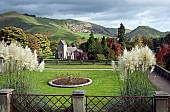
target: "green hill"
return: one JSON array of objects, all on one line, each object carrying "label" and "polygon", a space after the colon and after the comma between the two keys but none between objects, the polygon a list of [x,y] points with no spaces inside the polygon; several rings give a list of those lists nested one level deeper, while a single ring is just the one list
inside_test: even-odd
[{"label": "green hill", "polygon": [[138,26],[138,27],[125,35],[129,38],[133,38],[138,34],[143,35],[141,36],[145,36],[151,38],[157,38],[165,36],[167,33],[168,32],[161,32],[155,29],[148,26]]},{"label": "green hill", "polygon": [[[0,29],[1,29],[7,26],[14,26],[20,28],[21,28],[27,33],[32,33],[32,34],[36,33],[40,33],[44,34],[48,36],[50,40],[54,40],[63,39],[69,41],[73,41],[78,37],[79,37],[86,40],[89,36],[90,32],[93,32],[95,37],[100,38],[103,36],[116,37],[117,37],[117,28],[106,28],[100,25],[98,25],[88,22],[70,19],[60,19],[62,20],[55,19],[51,19],[47,18],[37,17],[34,15],[25,14],[21,14],[17,12],[13,11],[14,12],[9,12],[1,14],[0,15]],[[168,33],[166,32],[161,32],[155,29],[151,28],[147,26],[140,26],[133,30],[127,29],[126,30],[126,35],[128,38],[132,38],[136,36],[136,34],[139,34],[148,37],[157,38],[163,36],[164,36]]]},{"label": "green hill", "polygon": [[79,37],[87,39],[89,36],[90,32],[94,32],[95,36],[94,34],[95,37],[109,36],[113,36],[114,34],[114,32],[110,30],[107,30],[105,27],[91,23],[87,22],[70,19],[63,20],[44,18],[40,17],[36,17],[35,15],[22,14],[12,11],[14,12],[9,12],[1,14],[0,15],[0,29],[1,29],[7,26],[14,26],[20,28],[22,28],[25,32],[30,33],[41,33],[46,35],[52,40],[56,40],[60,38],[68,41],[72,41],[76,39],[75,38]]}]

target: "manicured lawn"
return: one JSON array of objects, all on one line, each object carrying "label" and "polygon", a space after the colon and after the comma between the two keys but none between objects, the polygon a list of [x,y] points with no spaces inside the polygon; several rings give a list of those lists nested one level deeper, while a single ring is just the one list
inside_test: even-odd
[{"label": "manicured lawn", "polygon": [[[35,86],[35,92],[39,94],[67,94],[71,95],[74,90],[86,90],[86,95],[107,95],[105,96],[114,95],[118,95],[119,93],[119,87],[118,76],[112,71],[89,71],[52,71],[46,70],[41,73],[31,74],[32,81]],[[78,76],[91,78],[93,81],[94,82],[90,85],[82,87],[72,88],[60,88],[49,86],[47,83],[48,81],[53,79],[62,75],[68,75],[71,74],[78,75]]]},{"label": "manicured lawn", "polygon": [[110,65],[46,65],[46,68],[90,68],[88,69],[93,68],[91,69],[98,68],[96,69],[102,68],[106,68],[110,69],[113,67]]}]

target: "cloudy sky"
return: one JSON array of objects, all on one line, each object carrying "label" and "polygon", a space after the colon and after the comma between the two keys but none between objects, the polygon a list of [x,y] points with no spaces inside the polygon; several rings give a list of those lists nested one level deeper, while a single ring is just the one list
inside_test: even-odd
[{"label": "cloudy sky", "polygon": [[56,19],[74,19],[86,21],[98,24],[107,27],[111,27],[115,28],[119,27],[120,23],[123,23],[126,28],[133,29],[137,27],[138,26],[149,26],[161,31],[170,31],[170,0],[0,0],[0,13],[3,13],[9,11],[16,11],[21,13],[25,13],[32,14],[42,17],[46,17]]}]

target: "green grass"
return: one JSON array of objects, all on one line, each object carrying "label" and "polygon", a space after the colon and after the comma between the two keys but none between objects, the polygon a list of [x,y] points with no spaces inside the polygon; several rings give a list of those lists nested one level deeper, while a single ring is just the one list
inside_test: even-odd
[{"label": "green grass", "polygon": [[105,69],[103,68],[110,69],[113,67],[111,65],[46,65],[46,68],[84,68],[93,69],[97,68],[96,69],[102,68]]},{"label": "green grass", "polygon": [[[36,93],[41,94],[66,94],[70,95],[75,90],[86,90],[86,95],[118,95],[119,91],[119,87],[118,76],[112,71],[82,71],[50,71],[46,70],[41,73],[32,74],[31,77],[33,85],[36,85],[35,90]],[[94,82],[90,85],[82,87],[74,88],[59,88],[50,86],[46,83],[50,80],[52,80],[56,78],[57,77],[67,75],[69,74],[75,74],[76,76],[78,75],[82,77],[87,77],[92,79],[93,81]]]}]

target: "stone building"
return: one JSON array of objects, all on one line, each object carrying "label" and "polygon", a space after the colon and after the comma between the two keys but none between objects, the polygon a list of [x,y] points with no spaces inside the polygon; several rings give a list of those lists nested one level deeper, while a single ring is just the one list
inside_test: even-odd
[{"label": "stone building", "polygon": [[56,58],[61,59],[68,59],[75,60],[77,55],[81,54],[82,52],[83,54],[83,51],[79,49],[78,49],[75,47],[68,47],[65,41],[64,40],[60,40],[60,42],[58,44],[58,48],[56,50]]}]

